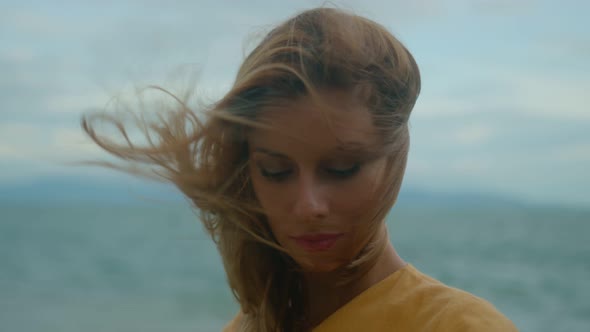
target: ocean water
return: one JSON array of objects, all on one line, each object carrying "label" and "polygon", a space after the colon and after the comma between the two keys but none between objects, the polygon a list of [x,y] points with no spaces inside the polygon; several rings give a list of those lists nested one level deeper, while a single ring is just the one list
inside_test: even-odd
[{"label": "ocean water", "polygon": [[[65,204],[44,207],[33,204],[0,205],[0,332],[79,332],[218,331],[235,314],[237,307],[228,289],[220,260],[212,243],[202,230],[195,215],[187,206],[169,203],[155,203],[148,206]],[[403,257],[423,271],[450,285],[464,289],[488,300],[515,322],[521,331],[590,331],[590,211],[518,205],[476,206],[469,207],[434,205],[402,204],[393,210],[388,219],[391,236],[397,249]]]}]

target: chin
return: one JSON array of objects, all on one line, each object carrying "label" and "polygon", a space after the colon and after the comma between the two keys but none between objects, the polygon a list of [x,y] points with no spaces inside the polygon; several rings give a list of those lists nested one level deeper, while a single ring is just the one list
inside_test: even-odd
[{"label": "chin", "polygon": [[304,272],[313,273],[328,273],[333,272],[341,268],[345,263],[341,261],[333,260],[329,260],[325,258],[315,257],[304,257],[306,258],[296,259],[295,260],[300,266]]}]

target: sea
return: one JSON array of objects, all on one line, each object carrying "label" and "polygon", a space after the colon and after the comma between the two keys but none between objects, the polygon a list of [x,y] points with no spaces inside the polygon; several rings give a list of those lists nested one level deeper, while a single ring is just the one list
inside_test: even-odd
[{"label": "sea", "polygon": [[[238,307],[227,285],[220,259],[212,242],[203,230],[195,211],[183,202],[151,202],[147,204],[63,203],[41,204],[23,203],[0,204],[0,332],[200,332],[219,331],[237,313]],[[443,204],[414,202],[410,204],[398,203],[388,216],[390,235],[395,246],[403,258],[424,272],[452,286],[466,290],[491,302],[523,331],[550,332],[590,332],[590,209],[525,204]]]}]

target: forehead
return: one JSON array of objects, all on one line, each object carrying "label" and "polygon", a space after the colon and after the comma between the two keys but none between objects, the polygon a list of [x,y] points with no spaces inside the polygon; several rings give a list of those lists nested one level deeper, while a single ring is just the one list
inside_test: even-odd
[{"label": "forehead", "polygon": [[321,105],[309,97],[302,97],[278,106],[268,107],[261,110],[258,119],[272,129],[253,129],[248,137],[251,144],[271,148],[275,146],[282,149],[300,146],[313,150],[337,149],[341,147],[352,148],[368,147],[376,143],[376,134],[371,115],[368,109],[343,92],[323,92],[322,96]]}]

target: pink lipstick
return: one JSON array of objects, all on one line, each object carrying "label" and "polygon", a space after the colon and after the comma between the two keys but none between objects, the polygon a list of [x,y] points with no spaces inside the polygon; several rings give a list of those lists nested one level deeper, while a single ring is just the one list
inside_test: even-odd
[{"label": "pink lipstick", "polygon": [[324,251],[330,249],[343,234],[307,234],[302,236],[292,237],[292,238],[299,246],[308,251]]}]

